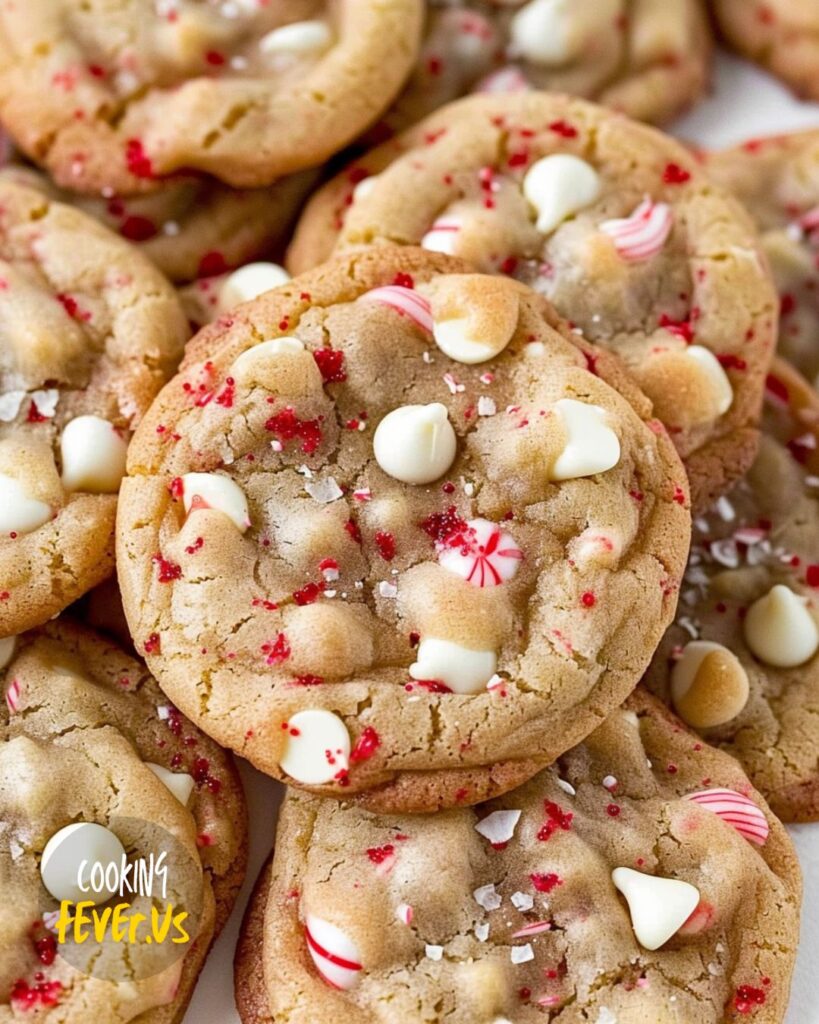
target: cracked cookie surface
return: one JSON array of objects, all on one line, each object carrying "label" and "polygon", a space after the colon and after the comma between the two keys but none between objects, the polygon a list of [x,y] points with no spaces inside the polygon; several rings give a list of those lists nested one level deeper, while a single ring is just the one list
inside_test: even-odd
[{"label": "cracked cookie surface", "polygon": [[786,363],[777,360],[769,377],[760,453],[748,475],[705,516],[695,518],[693,544],[676,620],[660,646],[645,680],[652,690],[674,704],[682,717],[698,728],[705,739],[735,756],[774,810],[785,822],[819,819],[819,623],[817,551],[819,547],[819,396]]},{"label": "cracked cookie surface", "polygon": [[472,274],[465,263],[415,249],[395,248],[346,256],[234,310],[192,340],[180,373],[155,401],[131,446],[118,517],[118,572],[131,632],[169,696],[204,730],[273,776],[373,805],[414,811],[479,800],[518,784],[594,728],[634,687],[675,607],[690,530],[685,474],[665,431],[617,361],[572,336],[545,300],[510,279]]},{"label": "cracked cookie surface", "polygon": [[483,271],[510,274],[542,293],[588,340],[613,350],[625,361],[668,429],[687,466],[695,507],[702,508],[748,468],[754,453],[765,372],[775,344],[778,302],[752,223],[733,197],[710,183],[691,156],[669,138],[597,106],[560,96],[526,93],[499,97],[471,97],[448,106],[409,131],[356,161],[315,195],[304,212],[289,252],[288,265],[295,273],[319,262],[329,253],[382,244],[412,244],[466,258]]},{"label": "cracked cookie surface", "polygon": [[[0,647],[0,780],[0,883],[5,894],[0,912],[0,1021],[29,1019],[57,1024],[125,1024],[176,1024],[181,1018],[210,947],[231,910],[244,874],[246,855],[246,814],[241,786],[230,756],[198,731],[171,706],[142,664],[91,632],[63,618]],[[57,831],[80,820],[112,828],[133,858],[150,856],[158,833],[175,837],[177,859],[168,863],[171,891],[180,891],[182,876],[201,900],[199,939],[184,956],[151,976],[141,973],[130,981],[107,980],[96,967],[91,974],[82,973],[48,930],[49,915],[60,906],[42,885],[40,870],[44,846]],[[132,971],[140,963],[133,952]]]},{"label": "cracked cookie surface", "polygon": [[177,366],[188,332],[183,312],[170,284],[142,255],[90,218],[29,188],[5,182],[0,185],[0,637],[18,633],[48,620],[112,572],[116,494],[124,466],[126,438],[153,397]]},{"label": "cracked cookie surface", "polygon": [[406,88],[372,133],[376,137],[404,129],[445,104],[469,92],[507,92],[531,89],[559,91],[594,99],[640,120],[658,123],[671,119],[697,100],[706,86],[710,68],[711,36],[700,0],[574,0],[512,0],[508,2],[433,2],[427,4],[427,19],[419,58]]},{"label": "cracked cookie surface", "polygon": [[82,192],[127,195],[156,189],[167,175],[190,170],[207,172],[235,187],[269,186],[276,178],[322,163],[368,126],[395,97],[416,55],[422,16],[421,0],[252,0],[207,4],[184,0],[123,0],[113,5],[103,0],[47,0],[41,3],[5,6],[0,13],[0,116],[21,150],[48,169],[59,185]]},{"label": "cracked cookie surface", "polygon": [[706,170],[715,181],[735,194],[749,212],[757,225],[780,297],[780,322],[778,352],[813,382],[819,374],[819,269],[816,264],[819,253],[819,131],[811,130],[785,135],[754,138],[727,150],[701,153]]},{"label": "cracked cookie surface", "polygon": [[[282,808],[274,858],[260,879],[246,917],[236,959],[237,1004],[244,1024],[307,1024],[324,1019],[346,1024],[525,1024],[548,1020],[562,1024],[717,1024],[743,1020],[782,1024],[799,930],[800,872],[789,838],[733,759],[700,743],[654,699],[639,690],[583,743],[521,788],[485,805],[423,817],[381,816],[291,790]],[[654,901],[629,908],[613,883],[612,870],[625,867]],[[654,952],[645,946],[647,925],[661,921],[674,931]],[[669,904],[681,881],[697,907],[670,914]],[[745,821],[729,823],[731,804],[744,807],[755,831]],[[717,790],[731,803],[707,803]]]}]

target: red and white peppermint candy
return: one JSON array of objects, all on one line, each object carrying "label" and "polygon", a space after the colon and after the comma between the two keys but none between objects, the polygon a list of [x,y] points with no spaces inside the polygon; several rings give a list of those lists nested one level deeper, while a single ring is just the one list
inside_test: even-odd
[{"label": "red and white peppermint candy", "polygon": [[733,790],[722,788],[712,788],[687,795],[685,799],[695,802],[716,814],[733,827],[748,840],[757,845],[763,845],[768,837],[770,829],[766,816],[760,808],[750,799]]},{"label": "red and white peppermint candy", "polygon": [[411,924],[414,916],[414,912],[412,906],[406,903],[400,903],[396,909],[396,918],[401,922],[408,926]]},{"label": "red and white peppermint candy", "polygon": [[600,224],[600,230],[611,238],[620,257],[627,262],[640,262],[649,259],[661,251],[673,226],[673,214],[669,205],[664,203],[656,203],[647,196],[628,218],[607,220]]},{"label": "red and white peppermint candy", "polygon": [[348,990],[354,985],[362,968],[359,951],[353,941],[338,927],[309,913],[306,917],[305,934],[309,953],[320,975],[331,987],[341,990]]},{"label": "red and white peppermint candy", "polygon": [[500,585],[514,576],[524,556],[511,535],[492,522],[484,519],[468,520],[465,526],[453,532],[439,546],[438,558],[442,567],[454,573],[473,585],[483,587]]},{"label": "red and white peppermint candy", "polygon": [[512,938],[516,938],[530,937],[551,930],[552,925],[550,921],[544,921],[533,922],[524,926],[512,934]]},{"label": "red and white peppermint candy", "polygon": [[7,705],[11,713],[15,713],[18,709],[20,705],[21,689],[19,681],[15,679],[11,681],[6,691],[5,697]]},{"label": "red and white peppermint candy", "polygon": [[431,335],[433,328],[433,320],[429,302],[422,296],[412,289],[398,285],[391,285],[370,290],[361,296],[362,300],[377,302],[392,308],[401,315],[409,318],[423,330]]},{"label": "red and white peppermint candy", "polygon": [[472,91],[477,93],[500,94],[529,91],[532,87],[526,77],[520,69],[514,66],[508,66],[486,76],[478,82]]},{"label": "red and white peppermint candy", "polygon": [[460,220],[453,217],[443,217],[434,221],[430,230],[421,238],[420,246],[428,251],[443,253],[447,255],[452,255],[456,252],[457,237],[462,228],[462,224]]}]

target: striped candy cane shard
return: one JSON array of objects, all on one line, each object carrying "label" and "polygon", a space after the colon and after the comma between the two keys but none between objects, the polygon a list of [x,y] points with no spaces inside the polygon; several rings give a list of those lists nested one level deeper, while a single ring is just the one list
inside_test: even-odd
[{"label": "striped candy cane shard", "polygon": [[15,713],[19,708],[21,700],[21,689],[19,681],[15,679],[11,681],[6,691],[6,702],[10,712]]},{"label": "striped candy cane shard", "polygon": [[440,565],[475,586],[484,587],[499,585],[513,578],[524,556],[512,536],[490,521],[483,519],[475,519],[466,522],[465,526],[449,535],[440,545],[438,557]]},{"label": "striped candy cane shard", "polygon": [[600,230],[611,238],[620,257],[627,262],[642,262],[658,254],[664,246],[673,226],[673,214],[669,205],[664,203],[656,203],[647,196],[628,218],[606,220],[600,224]]},{"label": "striped candy cane shard", "polygon": [[353,987],[362,968],[359,951],[351,939],[338,927],[316,916],[307,914],[305,925],[305,934],[308,950],[319,974],[332,987],[339,990],[348,990]]},{"label": "striped candy cane shard", "polygon": [[458,219],[451,217],[444,217],[436,220],[430,229],[422,238],[420,243],[421,247],[429,251],[442,253],[448,255],[454,255],[457,247],[457,236],[462,228],[462,222]]},{"label": "striped candy cane shard", "polygon": [[521,938],[534,936],[550,930],[552,926],[550,921],[545,920],[533,922],[524,926],[512,934],[512,938]]},{"label": "striped candy cane shard", "polygon": [[727,823],[734,827],[744,838],[757,845],[764,845],[770,830],[766,816],[760,808],[750,799],[733,790],[722,788],[712,788],[686,795],[685,799],[696,803],[715,813]]},{"label": "striped candy cane shard", "polygon": [[414,912],[412,906],[406,903],[400,903],[396,909],[396,917],[399,921],[408,926],[411,925],[414,916]]},{"label": "striped candy cane shard", "polygon": [[380,303],[393,309],[401,315],[407,317],[428,334],[432,334],[433,328],[433,320],[429,302],[422,296],[412,289],[398,285],[391,285],[370,290],[360,297],[363,300]]}]

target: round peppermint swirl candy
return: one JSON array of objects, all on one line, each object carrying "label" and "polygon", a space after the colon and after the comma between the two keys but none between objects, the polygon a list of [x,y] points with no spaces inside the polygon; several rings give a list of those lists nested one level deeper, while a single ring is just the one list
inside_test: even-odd
[{"label": "round peppermint swirl candy", "polygon": [[672,612],[689,529],[685,476],[669,440],[644,399],[611,359],[573,336],[545,301],[515,281],[472,273],[465,264],[418,250],[399,249],[341,259],[265,294],[193,338],[180,374],[160,395],[131,445],[120,520],[118,565],[131,632],[174,701],[208,733],[288,783],[385,807],[420,810],[480,800],[527,778],[595,725],[599,707],[615,707],[635,685]]}]

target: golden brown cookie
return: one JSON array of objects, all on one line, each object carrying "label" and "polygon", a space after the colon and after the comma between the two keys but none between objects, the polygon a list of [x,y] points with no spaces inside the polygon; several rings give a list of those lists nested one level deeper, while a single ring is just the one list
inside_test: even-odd
[{"label": "golden brown cookie", "polygon": [[[4,695],[0,712],[0,882],[4,895],[0,912],[0,1020],[30,1019],[61,1024],[118,1024],[136,1019],[142,1024],[176,1024],[181,1018],[210,947],[229,914],[242,881],[246,861],[247,823],[242,789],[230,756],[199,732],[169,704],[143,665],[82,627],[64,619],[0,645],[0,687]],[[50,839],[72,825],[114,834],[127,850],[132,864],[147,860],[161,837],[173,837],[167,864],[168,890],[186,892],[179,879],[190,877],[196,895],[183,906],[197,906],[195,943],[186,945],[182,957],[162,958],[159,974],[144,970],[139,947],[131,948],[133,980],[125,982],[101,963],[104,951],[86,974],[78,968],[77,951],[63,944],[55,931],[58,900],[44,885],[54,886],[54,871],[68,863],[66,850],[46,856]],[[126,897],[133,907],[145,907],[138,897]]]},{"label": "golden brown cookie", "polygon": [[819,255],[819,130],[810,130],[791,134],[751,139],[731,149],[701,154],[706,170],[715,181],[735,194],[747,209],[759,228],[763,248],[767,256],[780,297],[780,326],[778,351],[813,382],[819,375]]},{"label": "golden brown cookie", "polygon": [[701,0],[513,0],[499,4],[496,0],[434,0],[427,4],[427,17],[421,51],[408,85],[371,135],[377,138],[406,128],[445,104],[471,92],[515,92],[530,89],[554,90],[592,98],[638,119],[658,123],[677,116],[700,97],[708,82],[712,44],[710,31]]},{"label": "golden brown cookie", "polygon": [[787,83],[798,95],[811,99],[819,99],[819,3],[815,0],[710,0],[719,27],[725,39],[743,55],[755,61]]},{"label": "golden brown cookie", "polygon": [[282,809],[274,859],[262,874],[249,907],[235,963],[237,1003],[243,1024],[309,1024],[324,1019],[346,1024],[534,1024],[546,1019],[573,1024],[724,1024],[735,1021],[782,1024],[799,933],[800,876],[795,854],[785,831],[733,759],[696,741],[660,704],[639,690],[580,745],[521,788],[485,805],[424,817],[381,816],[291,790]]},{"label": "golden brown cookie", "polygon": [[675,607],[689,536],[688,494],[683,469],[664,430],[617,361],[570,334],[546,301],[515,281],[470,273],[464,263],[414,249],[382,249],[342,258],[240,307],[200,333],[189,345],[182,370],[155,401],[130,449],[118,520],[118,571],[131,632],[169,696],[212,736],[270,774],[333,796],[356,797],[370,806],[418,811],[477,801],[515,786],[587,733],[633,689]]},{"label": "golden brown cookie", "polygon": [[146,258],[92,219],[29,188],[4,182],[0,186],[0,638],[44,623],[112,572],[116,496],[124,469],[128,436],[160,387],[174,373],[188,333],[184,315],[171,286]]},{"label": "golden brown cookie", "polygon": [[467,258],[483,271],[508,273],[542,293],[589,340],[617,352],[653,403],[687,465],[695,508],[703,508],[746,470],[753,458],[764,378],[776,336],[778,304],[751,220],[734,199],[711,184],[691,156],[669,138],[583,101],[547,94],[527,93],[498,97],[472,97],[455,103],[353,164],[317,193],[307,206],[289,252],[289,268],[296,273],[333,252],[384,244],[413,244]]},{"label": "golden brown cookie", "polygon": [[126,0],[113,10],[105,0],[39,0],[0,9],[0,119],[22,152],[48,169],[60,186],[83,192],[124,195],[156,190],[167,176],[192,170],[206,172],[237,188],[268,186],[277,178],[320,164],[351,141],[385,109],[398,92],[416,57],[422,17],[422,0],[245,0],[215,4],[183,0]]},{"label": "golden brown cookie", "polygon": [[819,819],[819,544],[819,397],[787,363],[777,361],[768,379],[766,408],[760,452],[748,475],[706,515],[695,519],[694,540],[676,621],[663,640],[647,676],[648,685],[676,708],[677,712],[709,742],[734,755],[780,818],[788,822]]}]

